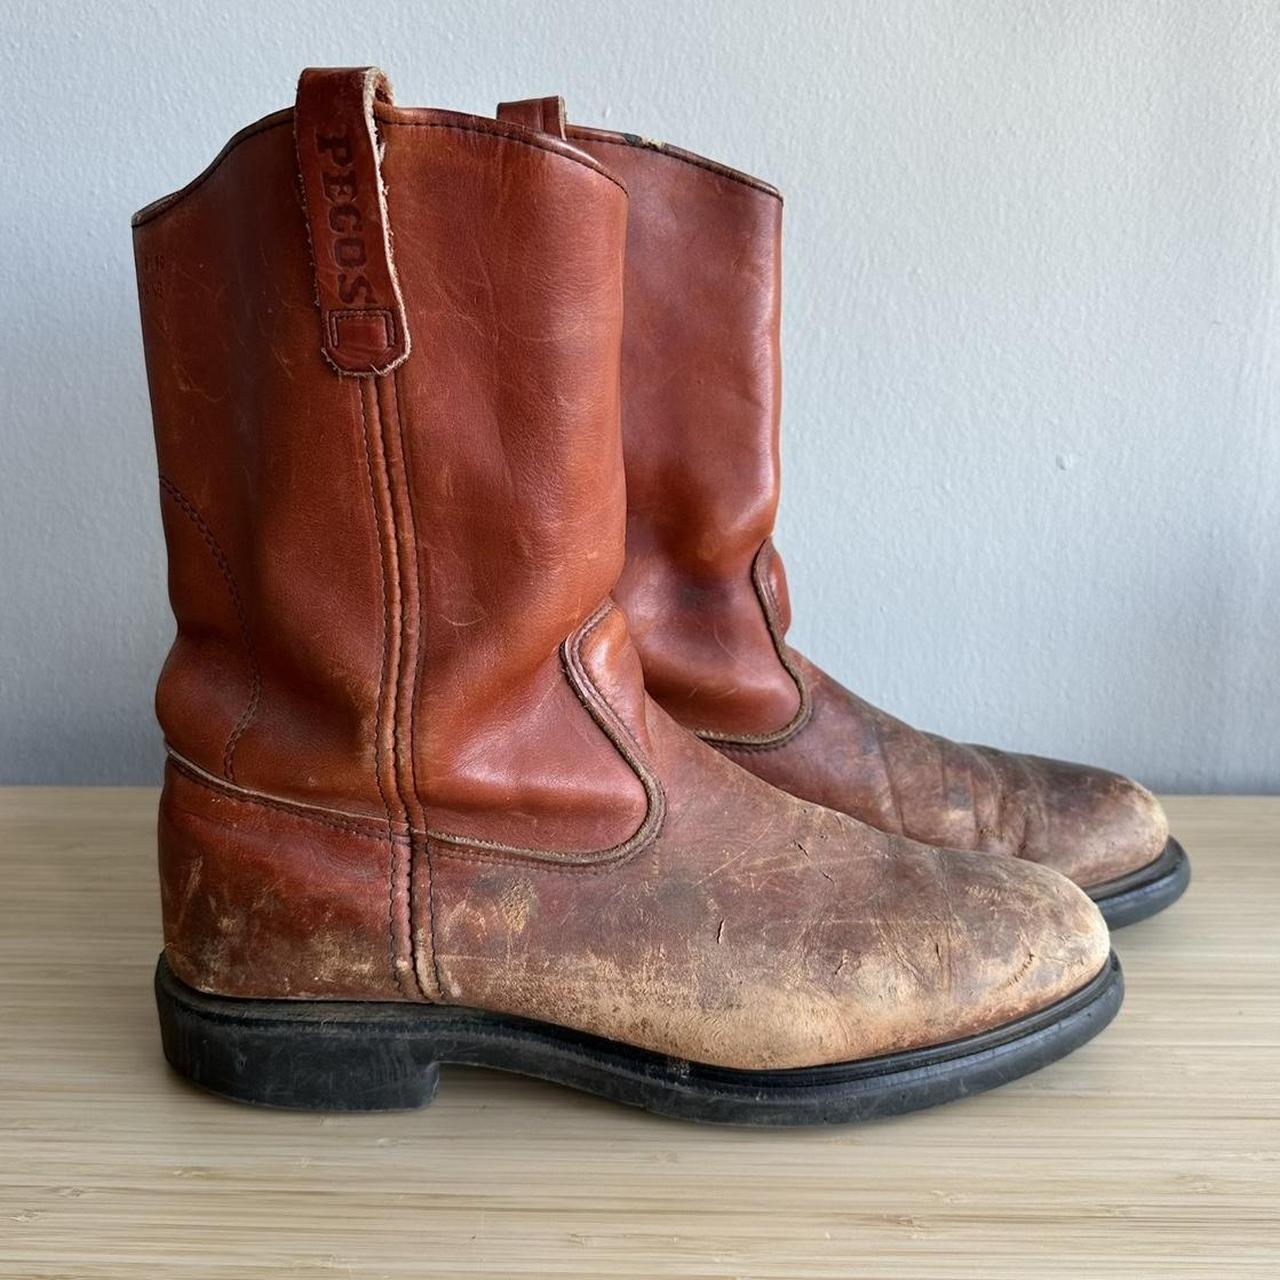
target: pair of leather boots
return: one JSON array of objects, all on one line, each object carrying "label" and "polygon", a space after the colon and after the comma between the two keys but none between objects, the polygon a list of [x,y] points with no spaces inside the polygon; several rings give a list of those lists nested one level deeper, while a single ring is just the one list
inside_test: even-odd
[{"label": "pair of leather boots", "polygon": [[871,708],[789,647],[786,577],[770,538],[778,501],[779,195],[769,185],[684,151],[604,130],[567,127],[558,99],[506,104],[495,119],[397,106],[376,69],[308,69],[294,105],[237,133],[205,173],[133,220],[176,636],[156,696],[168,752],[158,831],[166,947],[156,975],[165,1051],[178,1070],[209,1089],[262,1104],[343,1109],[403,1108],[430,1100],[442,1061],[515,1070],[679,1117],[757,1124],[835,1122],[907,1110],[994,1086],[1060,1057],[1106,1026],[1123,994],[1107,927],[1154,911],[1181,892],[1188,866],[1151,794],[1122,777],[1088,768],[946,742]]}]

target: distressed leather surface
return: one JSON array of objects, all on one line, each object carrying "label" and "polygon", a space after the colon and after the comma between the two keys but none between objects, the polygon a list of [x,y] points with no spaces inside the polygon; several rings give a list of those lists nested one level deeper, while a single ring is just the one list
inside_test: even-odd
[{"label": "distressed leather surface", "polygon": [[[1079,989],[1106,961],[1109,937],[1092,902],[1061,876],[1029,863],[936,849],[877,831],[841,814],[785,796],[717,754],[648,704],[650,762],[665,784],[667,807],[661,834],[624,858],[564,865],[476,848],[426,844],[432,873],[434,965],[441,1000],[555,1022],[659,1052],[730,1067],[764,1069],[843,1061],[947,1041],[1009,1022]],[[387,884],[391,871],[385,833],[376,823],[288,810],[170,764],[161,814],[161,862],[167,956],[179,977],[208,991],[264,998],[396,998],[396,983],[387,954]]]},{"label": "distressed leather surface", "polygon": [[1106,926],[1079,890],[1040,868],[929,849],[795,799],[762,783],[675,725],[646,695],[637,648],[609,594],[623,568],[625,504],[618,402],[626,193],[616,177],[572,146],[511,124],[392,105],[363,71],[322,71],[303,83],[330,96],[324,130],[372,130],[376,180],[385,190],[389,251],[410,341],[404,361],[386,374],[334,362],[312,251],[328,192],[346,193],[349,176],[325,168],[342,147],[322,146],[286,110],[241,133],[202,179],[137,216],[135,239],[177,635],[157,700],[170,751],[158,839],[167,957],[180,978],[206,991],[235,996],[446,1001],[549,1020],[658,1051],[730,1066],[800,1066],[940,1042],[1009,1021],[1079,989],[1107,960]]},{"label": "distressed leather surface", "polygon": [[800,797],[837,808],[865,822],[933,844],[1013,855],[1053,867],[1084,885],[1098,885],[1158,858],[1169,834],[1163,812],[1148,791],[1128,779],[1097,769],[954,743],[909,727],[852,694],[784,644],[790,613],[782,564],[770,542],[778,502],[780,197],[769,185],[690,153],[623,134],[570,125],[566,136],[619,174],[630,191],[623,349],[623,416],[628,497],[627,560],[616,594],[632,625],[651,693],[675,718],[756,774]]},{"label": "distressed leather surface", "polygon": [[652,764],[667,787],[667,815],[661,836],[617,868],[584,873],[453,850],[436,855],[443,905],[437,913],[437,954],[443,990],[448,998],[542,1018],[681,1057],[743,1068],[784,1068],[860,1058],[948,1040],[1013,1020],[1076,989],[1104,963],[1109,945],[1092,903],[1066,880],[1043,868],[978,854],[941,851],[876,831],[841,814],[787,797],[724,759],[651,706]]}]

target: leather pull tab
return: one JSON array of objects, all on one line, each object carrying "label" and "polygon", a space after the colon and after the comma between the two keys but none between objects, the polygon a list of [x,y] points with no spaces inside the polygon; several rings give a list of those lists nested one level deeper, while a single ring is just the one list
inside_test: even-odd
[{"label": "leather pull tab", "polygon": [[409,355],[410,338],[394,264],[380,164],[381,149],[373,112],[374,101],[392,102],[390,84],[377,68],[307,68],[300,76],[293,123],[304,207],[309,230],[318,304],[322,316],[322,353],[338,373],[357,376],[385,375],[395,368]]},{"label": "leather pull tab", "polygon": [[559,95],[500,103],[497,110],[497,118],[519,124],[524,127],[566,139],[567,127],[564,100]]}]

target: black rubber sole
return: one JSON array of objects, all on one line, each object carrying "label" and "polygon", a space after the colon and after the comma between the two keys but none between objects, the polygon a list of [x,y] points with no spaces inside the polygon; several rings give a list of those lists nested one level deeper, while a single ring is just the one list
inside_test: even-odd
[{"label": "black rubber sole", "polygon": [[1160,856],[1149,865],[1120,878],[1090,888],[1086,891],[1099,908],[1110,929],[1117,929],[1147,918],[1169,907],[1184,893],[1190,881],[1190,860],[1179,842],[1170,837]]},{"label": "black rubber sole", "polygon": [[670,1117],[723,1124],[792,1126],[843,1123],[907,1112],[994,1088],[1053,1062],[1088,1041],[1112,1020],[1123,999],[1123,976],[1114,953],[1102,971],[1082,989],[1047,1009],[997,1029],[945,1045],[855,1062],[780,1071],[734,1070],[670,1058],[549,1024],[465,1008],[412,1004],[233,999],[200,993],[174,977],[162,956],[156,971],[155,985],[165,1056],[179,1073],[213,1093],[260,1105],[327,1111],[372,1111],[421,1107],[434,1099],[442,1063],[493,1068],[554,1082]]}]

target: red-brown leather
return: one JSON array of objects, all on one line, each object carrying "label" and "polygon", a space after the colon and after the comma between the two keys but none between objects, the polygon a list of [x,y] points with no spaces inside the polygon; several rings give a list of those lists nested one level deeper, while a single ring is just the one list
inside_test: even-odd
[{"label": "red-brown leather", "polygon": [[[571,125],[574,142],[601,158],[627,182],[630,198],[623,348],[624,428],[628,504],[626,565],[617,592],[642,655],[649,691],[677,720],[710,738],[723,734],[753,738],[794,724],[802,711],[801,692],[779,656],[775,639],[786,627],[759,590],[754,569],[775,521],[779,492],[780,199],[774,190],[678,151]],[[771,573],[781,576],[780,560],[769,555]],[[725,246],[733,246],[733,263],[725,262]]]},{"label": "red-brown leather", "polygon": [[390,247],[388,220],[373,111],[374,101],[391,104],[391,88],[381,73],[370,67],[360,77],[314,68],[303,73],[299,83],[294,131],[323,331],[323,353],[339,372],[354,374],[385,374],[401,364],[408,354],[410,338]]},{"label": "red-brown leather", "polygon": [[[170,750],[158,835],[167,956],[177,975],[198,988],[229,996],[439,1000],[545,1019],[676,1055],[735,1066],[804,1065],[948,1040],[1009,1021],[1077,990],[1106,962],[1108,937],[1094,906],[1070,884],[1037,868],[926,849],[790,797],[753,778],[674,725],[649,699],[625,619],[608,597],[623,565],[625,503],[618,400],[626,194],[616,177],[569,145],[514,125],[380,101],[372,72],[330,70],[303,79],[323,112],[280,112],[238,135],[205,176],[137,216],[135,237],[177,633],[157,702]],[[323,215],[313,201],[336,147],[308,148],[308,121],[377,138],[364,159],[385,191],[387,267],[403,306],[407,358],[386,374],[336,362],[312,247]]]},{"label": "red-brown leather", "polygon": [[1089,886],[1123,875],[1159,857],[1169,833],[1160,805],[1139,785],[1106,771],[957,744],[917,731],[859,699],[785,645],[790,609],[782,564],[770,541],[778,500],[780,197],[768,184],[677,148],[607,131],[570,125],[566,136],[622,177],[630,193],[623,350],[624,434],[629,509],[627,563],[615,593],[630,621],[652,695],[676,719],[772,784],[885,829],[934,844],[1005,853],[1045,863]]},{"label": "red-brown leather", "polygon": [[[497,123],[376,104],[392,223],[416,228],[394,245],[415,350],[392,377],[338,377],[323,359],[304,217],[299,206],[291,115],[280,115],[247,132],[196,187],[138,221],[139,261],[167,261],[160,296],[143,298],[152,391],[167,534],[187,551],[170,564],[179,636],[162,678],[157,703],[167,740],[180,755],[236,783],[303,801],[403,819],[415,788],[432,796],[430,826],[503,841],[536,828],[543,847],[593,849],[625,841],[645,817],[645,792],[561,677],[558,647],[603,601],[621,566],[623,484],[616,426],[621,263],[626,201],[622,188],[585,158]],[[192,245],[200,246],[200,270],[183,270]],[[221,678],[207,679],[206,654]]]},{"label": "red-brown leather", "polygon": [[500,104],[497,113],[498,118],[520,124],[525,128],[548,133],[565,140],[567,127],[564,99],[558,96],[547,96],[504,103]]},{"label": "red-brown leather", "polygon": [[1169,835],[1161,805],[1139,784],[1104,770],[950,741],[915,729],[850,693],[803,656],[791,653],[808,692],[813,712],[803,731],[773,749],[719,744],[723,752],[775,786],[853,815],[884,831],[902,833],[931,845],[998,853],[1041,862],[1086,887],[1101,884],[1158,858]]},{"label": "red-brown leather", "polygon": [[[651,765],[667,784],[668,806],[661,834],[622,859],[560,864],[475,848],[430,845],[434,959],[442,1001],[537,1018],[679,1057],[748,1069],[782,1068],[861,1058],[951,1040],[1009,1022],[1082,986],[1107,958],[1108,938],[1095,907],[1065,879],[1040,866],[973,853],[945,852],[881,833],[840,814],[787,797],[730,763],[651,706]],[[391,873],[384,828],[375,822],[291,809],[170,763],[161,815],[161,858],[166,954],[178,976],[206,990],[245,997],[387,999],[397,996],[387,947],[386,884]]]}]

